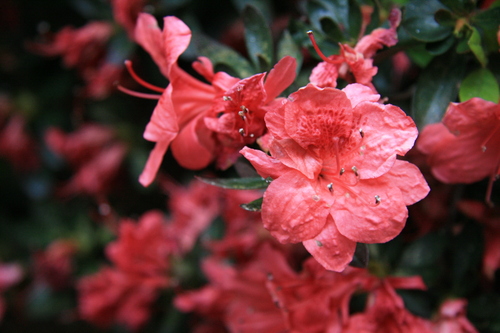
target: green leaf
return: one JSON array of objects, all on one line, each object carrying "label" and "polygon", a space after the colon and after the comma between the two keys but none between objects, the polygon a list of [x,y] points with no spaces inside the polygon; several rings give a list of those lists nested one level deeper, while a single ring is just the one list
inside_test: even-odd
[{"label": "green leaf", "polygon": [[468,41],[468,44],[471,50],[474,54],[479,62],[484,67],[486,66],[487,62],[486,56],[481,43],[481,37],[479,32],[476,28],[472,27],[472,33]]},{"label": "green leaf", "polygon": [[490,30],[497,31],[500,24],[500,7],[493,7],[485,11],[481,11],[471,18],[471,23],[480,27],[485,30]]},{"label": "green leaf", "polygon": [[354,0],[349,0],[348,13],[348,21],[346,27],[347,29],[348,27],[348,32],[351,39],[357,39],[360,33],[362,22],[362,15],[360,7],[356,1]]},{"label": "green leaf", "polygon": [[267,188],[270,182],[269,180],[260,177],[242,178],[236,178],[216,179],[200,177],[195,177],[198,179],[208,184],[220,187],[227,189],[242,189],[240,190],[249,189],[262,189]]},{"label": "green leaf", "polygon": [[249,56],[257,70],[258,71],[266,71],[270,70],[273,59],[273,44],[270,29],[265,19],[259,10],[255,7],[251,5],[246,5],[243,11],[243,20],[245,27],[245,40],[247,49]]},{"label": "green leaf", "polygon": [[434,18],[440,25],[445,26],[451,27],[455,27],[456,22],[457,20],[457,16],[452,13],[448,10],[444,9],[440,9],[435,13]]},{"label": "green leaf", "polygon": [[259,198],[249,203],[240,205],[242,208],[248,211],[261,211],[262,201],[263,203],[263,198]]},{"label": "green leaf", "polygon": [[454,44],[456,39],[453,35],[450,35],[449,37],[443,40],[426,44],[425,49],[432,55],[440,55],[448,51],[453,44]]},{"label": "green leaf", "polygon": [[419,128],[431,123],[435,123],[441,121],[443,115],[450,102],[455,101],[458,93],[458,85],[465,73],[465,58],[452,52],[449,52],[434,59],[421,74],[412,101],[412,112],[413,118]]},{"label": "green leaf", "polygon": [[453,32],[451,27],[441,25],[435,20],[434,16],[437,11],[441,9],[447,9],[443,5],[436,0],[411,0],[404,9],[403,18],[401,25],[412,37],[418,40],[426,42],[432,42],[444,39]]},{"label": "green leaf", "polygon": [[495,77],[490,70],[485,68],[481,68],[477,70],[470,73],[462,82],[460,86],[459,95],[460,101],[464,102],[474,97],[478,97],[492,102],[497,103],[500,97],[499,85]]},{"label": "green leaf", "polygon": [[426,48],[426,44],[419,44],[410,48],[406,51],[411,60],[421,67],[424,68],[431,62],[434,57]]},{"label": "green leaf", "polygon": [[277,56],[279,60],[288,55],[291,56],[297,60],[297,73],[300,69],[302,64],[303,58],[302,53],[292,37],[289,31],[285,30],[281,38],[278,42],[277,49]]},{"label": "green leaf", "polygon": [[360,268],[364,268],[368,267],[369,257],[369,249],[367,245],[368,244],[361,243],[357,243],[356,246],[355,252],[352,261],[348,264],[351,266]]},{"label": "green leaf", "polygon": [[231,69],[235,76],[242,78],[248,77],[256,73],[251,64],[242,56],[234,50],[224,45],[219,43],[205,35],[197,34],[192,37],[192,44],[197,48],[197,53],[202,54],[210,59],[214,66],[221,65]]},{"label": "green leaf", "polygon": [[473,0],[439,0],[441,3],[450,9],[455,13],[462,15],[467,15],[475,6],[475,1]]}]

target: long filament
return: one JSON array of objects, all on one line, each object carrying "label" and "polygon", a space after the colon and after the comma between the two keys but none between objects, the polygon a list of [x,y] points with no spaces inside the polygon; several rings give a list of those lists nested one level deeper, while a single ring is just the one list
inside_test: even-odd
[{"label": "long filament", "polygon": [[133,91],[124,87],[118,84],[117,89],[129,95],[134,96],[139,98],[150,99],[159,100],[161,96],[162,95],[152,94],[141,93],[139,92]]},{"label": "long filament", "polygon": [[163,93],[165,89],[164,88],[153,85],[145,81],[136,74],[132,67],[132,63],[129,59],[125,61],[125,67],[126,65],[128,71],[135,81],[136,81],[143,86],[151,90],[158,92]]}]

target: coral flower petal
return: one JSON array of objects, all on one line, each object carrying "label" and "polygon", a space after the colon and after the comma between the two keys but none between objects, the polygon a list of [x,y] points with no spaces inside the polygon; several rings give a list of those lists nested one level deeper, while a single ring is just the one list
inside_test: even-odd
[{"label": "coral flower petal", "polygon": [[352,259],[356,247],[356,243],[340,234],[335,224],[330,215],[323,230],[313,239],[302,242],[305,247],[320,264],[328,270],[339,271],[343,271]]},{"label": "coral flower petal", "polygon": [[264,194],[264,202],[262,208],[262,216],[264,225],[271,233],[275,237],[282,243],[295,243],[311,239],[317,235],[323,228],[327,220],[328,210],[324,208],[325,202],[321,200],[307,179],[306,179],[298,172],[292,170],[282,175],[272,182]]}]

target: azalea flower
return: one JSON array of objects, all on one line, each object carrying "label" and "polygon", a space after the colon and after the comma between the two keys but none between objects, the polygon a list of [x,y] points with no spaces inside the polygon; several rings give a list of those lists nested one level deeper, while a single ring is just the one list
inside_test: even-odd
[{"label": "azalea flower", "polygon": [[437,318],[432,321],[432,330],[437,333],[478,333],[478,331],[467,318],[466,315],[467,299],[448,299],[441,304]]},{"label": "azalea flower", "polygon": [[310,82],[321,87],[336,87],[338,76],[350,83],[359,83],[368,86],[376,93],[376,90],[371,82],[373,77],[377,72],[377,67],[373,66],[373,57],[377,51],[385,46],[394,46],[397,42],[397,28],[401,20],[401,12],[397,9],[393,9],[389,17],[390,29],[380,28],[373,30],[370,34],[365,36],[360,39],[354,48],[346,44],[340,44],[340,54],[327,57],[322,53],[315,41],[311,31],[309,35],[316,51],[323,61],[318,64],[313,70],[309,78]]},{"label": "azalea flower", "polygon": [[417,148],[427,155],[427,161],[431,168],[432,174],[439,180],[446,183],[473,183],[489,177],[490,182],[486,197],[488,202],[491,192],[492,184],[495,178],[500,172],[500,105],[480,98],[475,97],[465,102],[459,103],[450,103],[441,123],[428,125],[423,129],[417,142]]},{"label": "azalea flower", "polygon": [[403,228],[408,214],[406,206],[415,203],[427,195],[429,188],[418,168],[410,163],[396,159],[396,155],[404,155],[413,145],[418,132],[414,123],[398,106],[378,104],[379,95],[373,94],[370,88],[359,84],[352,84],[341,90],[333,88],[319,88],[310,84],[294,93],[278,107],[266,114],[265,120],[272,139],[269,146],[270,156],[263,152],[245,147],[241,151],[264,179],[270,176],[273,180],[264,194],[262,212],[263,225],[282,243],[293,243],[302,242],[308,251],[327,269],[341,272],[352,259],[357,242],[366,243],[384,243],[397,236]]},{"label": "azalea flower", "polygon": [[114,323],[124,324],[132,331],[136,331],[145,324],[151,314],[151,305],[157,297],[157,290],[148,284],[143,284],[141,280],[134,276],[112,268],[105,267],[96,274],[84,277],[78,282],[77,287],[79,298],[78,307],[80,318],[101,327],[105,328],[109,327]]},{"label": "azalea flower", "polygon": [[145,186],[149,185],[154,179],[166,151],[170,147],[174,157],[181,166],[190,169],[201,169],[207,166],[217,157],[217,166],[223,169],[229,167],[238,156],[238,152],[244,145],[252,143],[265,132],[263,117],[266,111],[275,102],[278,95],[294,81],[296,62],[292,57],[286,57],[279,61],[267,76],[263,73],[241,80],[222,72],[215,73],[209,58],[201,57],[193,64],[193,68],[210,83],[205,83],[193,77],[178,67],[177,60],[181,53],[188,47],[192,32],[182,21],[175,17],[165,17],[163,31],[158,26],[154,17],[144,13],[139,15],[136,30],[136,40],[151,56],[170,83],[166,89],[150,85],[137,77],[128,64],[129,70],[139,83],[162,94],[156,96],[136,93],[122,87],[122,91],[141,97],[160,99],[144,132],[144,139],[157,142],[138,181]]},{"label": "azalea flower", "polygon": [[378,333],[397,333],[401,332],[418,333],[433,333],[427,320],[413,315],[406,309],[402,298],[396,293],[395,289],[426,289],[422,279],[419,277],[397,278],[388,278],[380,280],[376,287],[370,292],[367,303],[367,309],[362,313],[355,314],[349,318],[349,324],[341,331],[347,333],[369,332]]},{"label": "azalea flower", "polygon": [[2,295],[5,291],[21,281],[23,274],[23,269],[19,264],[15,263],[10,263],[8,264],[4,263],[0,263],[0,323],[3,318],[6,308],[6,303]]}]

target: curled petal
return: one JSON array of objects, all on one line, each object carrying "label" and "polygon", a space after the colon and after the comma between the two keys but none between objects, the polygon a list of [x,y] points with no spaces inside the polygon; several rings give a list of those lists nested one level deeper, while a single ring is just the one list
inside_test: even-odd
[{"label": "curled petal", "polygon": [[280,175],[289,170],[289,168],[284,165],[279,161],[271,157],[262,151],[244,147],[240,152],[254,167],[260,176],[264,178],[270,177],[274,179],[279,177]]},{"label": "curled petal", "polygon": [[149,186],[153,181],[157,173],[162,162],[163,158],[170,143],[175,136],[166,140],[160,141],[157,142],[154,148],[150,153],[149,157],[143,170],[139,178],[139,182],[144,186]]},{"label": "curled petal", "polygon": [[295,79],[296,75],[296,69],[297,63],[296,59],[290,56],[285,56],[279,61],[269,73],[266,78],[264,86],[267,96],[265,103],[269,102],[281,94],[286,88],[292,84]]}]

